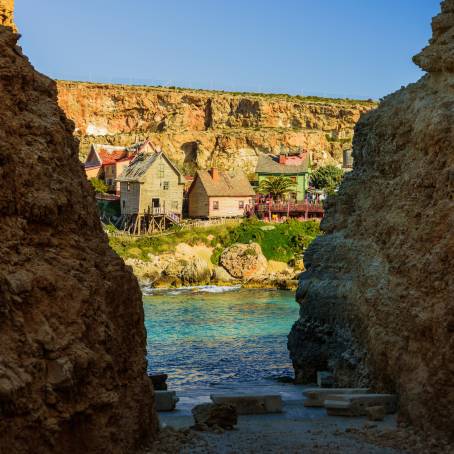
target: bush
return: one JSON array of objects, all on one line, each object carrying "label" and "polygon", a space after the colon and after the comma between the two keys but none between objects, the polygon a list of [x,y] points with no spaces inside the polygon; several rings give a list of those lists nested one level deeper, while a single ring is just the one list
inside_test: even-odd
[{"label": "bush", "polygon": [[109,188],[107,184],[102,180],[98,178],[92,178],[89,180],[93,187],[96,193],[105,193],[107,192]]},{"label": "bush", "polygon": [[320,168],[314,172],[311,176],[311,182],[313,186],[317,189],[324,190],[331,194],[338,187],[342,180],[344,174],[343,170],[333,165],[327,165]]}]

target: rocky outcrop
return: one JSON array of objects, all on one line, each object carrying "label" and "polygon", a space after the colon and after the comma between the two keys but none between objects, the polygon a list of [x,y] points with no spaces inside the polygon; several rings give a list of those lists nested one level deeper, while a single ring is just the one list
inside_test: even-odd
[{"label": "rocky outcrop", "polygon": [[58,81],[59,104],[76,125],[76,134],[80,141],[81,158],[85,157],[91,143],[107,143],[115,145],[128,145],[148,138],[164,149],[171,159],[188,172],[195,167],[207,168],[213,165],[225,170],[240,167],[247,172],[254,172],[259,153],[278,153],[283,150],[297,150],[302,147],[312,152],[315,163],[342,163],[342,150],[350,146],[354,126],[361,114],[376,106],[373,102],[303,98],[281,95],[237,94],[184,89],[83,83]]},{"label": "rocky outcrop", "polygon": [[315,241],[305,255],[306,272],[302,276],[297,294],[300,305],[300,317],[289,336],[289,347],[297,378],[312,381],[316,370],[333,369],[341,386],[356,386],[368,383],[379,390],[396,391],[400,397],[400,413],[402,418],[425,430],[435,430],[453,436],[454,416],[453,360],[454,338],[454,281],[451,276],[454,265],[454,209],[453,200],[454,178],[454,89],[454,0],[442,2],[442,13],[433,20],[433,40],[414,60],[429,73],[419,81],[385,98],[378,109],[364,116],[357,125],[354,140],[354,169],[344,180],[337,196],[329,202],[322,228],[326,234]]},{"label": "rocky outcrop", "polygon": [[153,410],[152,388],[146,375],[145,350],[146,342],[141,295],[136,279],[118,256],[109,248],[107,239],[100,226],[93,193],[81,169],[72,125],[58,106],[55,82],[36,72],[16,46],[17,36],[8,28],[0,26],[0,321],[0,453],[129,453],[157,432],[157,419]]},{"label": "rocky outcrop", "polygon": [[9,28],[16,32],[18,31],[14,22],[14,0],[2,0],[0,3],[0,26],[4,26]]},{"label": "rocky outcrop", "polygon": [[244,244],[236,243],[224,250],[220,257],[220,264],[227,270],[229,274],[235,278],[244,280],[258,278],[264,276],[268,266],[267,259],[263,254],[260,245],[256,243]]}]

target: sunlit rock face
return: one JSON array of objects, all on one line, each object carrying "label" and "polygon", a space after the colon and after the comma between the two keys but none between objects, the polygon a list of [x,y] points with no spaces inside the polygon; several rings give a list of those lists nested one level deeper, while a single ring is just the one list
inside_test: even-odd
[{"label": "sunlit rock face", "polygon": [[145,372],[145,334],[140,291],[136,280],[120,258],[111,251],[98,219],[93,193],[80,166],[77,143],[73,139],[73,126],[58,106],[55,83],[34,70],[16,45],[17,36],[8,27],[0,26],[0,343],[0,453],[129,453],[156,432],[157,420],[153,410],[152,390]]},{"label": "sunlit rock face", "polygon": [[303,149],[312,151],[314,164],[342,164],[342,150],[351,147],[354,126],[362,114],[377,106],[372,102],[362,102],[323,100],[313,101],[299,97],[227,93],[198,90],[69,82],[58,81],[59,104],[68,117],[76,123],[76,134],[80,141],[81,160],[86,156],[91,143],[109,143],[113,145],[130,145],[138,141],[147,139],[166,150],[167,155],[181,167],[187,169],[191,167],[208,168],[215,166],[224,170],[240,168],[249,173],[255,170],[259,153],[277,153]]},{"label": "sunlit rock face", "polygon": [[297,297],[301,307],[300,316],[289,336],[289,347],[297,378],[302,381],[313,380],[316,370],[333,369],[342,386],[370,384],[377,389],[400,393],[400,415],[417,426],[454,436],[454,389],[452,385],[454,378],[454,278],[454,207],[453,203],[454,173],[454,0],[442,2],[442,13],[433,20],[433,37],[428,47],[415,57],[415,62],[428,72],[421,80],[385,98],[378,109],[364,116],[356,127],[354,141],[354,170],[346,178],[337,196],[329,204],[323,224],[325,235],[316,240],[305,255],[306,272],[302,275]]},{"label": "sunlit rock face", "polygon": [[0,26],[4,26],[9,28],[16,32],[17,30],[14,21],[14,0],[0,0]]}]

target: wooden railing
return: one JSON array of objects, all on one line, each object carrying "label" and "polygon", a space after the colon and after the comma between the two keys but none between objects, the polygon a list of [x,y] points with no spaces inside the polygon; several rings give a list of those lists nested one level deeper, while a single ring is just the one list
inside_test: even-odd
[{"label": "wooden railing", "polygon": [[294,213],[295,212],[324,213],[324,206],[320,203],[303,202],[293,203],[282,203],[272,202],[270,203],[257,203],[255,206],[255,211],[262,213],[269,212],[269,211],[283,213],[290,212]]}]

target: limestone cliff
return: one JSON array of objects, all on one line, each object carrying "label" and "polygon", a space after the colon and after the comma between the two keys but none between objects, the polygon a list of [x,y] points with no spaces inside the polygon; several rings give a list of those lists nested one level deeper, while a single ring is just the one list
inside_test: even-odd
[{"label": "limestone cliff", "polygon": [[127,453],[156,432],[156,417],[153,411],[152,390],[146,373],[143,312],[139,287],[130,270],[110,248],[99,223],[93,193],[81,169],[72,125],[58,106],[55,82],[36,72],[16,45],[17,36],[8,28],[0,26],[0,356],[0,453]]},{"label": "limestone cliff", "polygon": [[342,163],[342,150],[350,146],[354,126],[361,114],[375,107],[374,102],[302,98],[282,95],[236,94],[230,93],[149,87],[81,83],[59,81],[58,86],[60,106],[76,125],[76,132],[81,144],[81,157],[85,156],[92,142],[126,145],[149,138],[155,143],[164,147],[168,155],[180,165],[189,168],[194,164],[203,169],[215,165],[223,169],[241,167],[248,173],[255,169],[258,152],[278,153],[283,149],[295,150],[301,147],[312,151],[316,163]]},{"label": "limestone cliff", "polygon": [[17,30],[14,21],[14,16],[13,18],[14,10],[14,0],[2,0],[0,3],[0,26],[10,27],[15,33]]},{"label": "limestone cliff", "polygon": [[333,369],[340,385],[372,384],[375,388],[399,392],[401,417],[424,429],[440,431],[454,437],[454,298],[454,201],[454,0],[442,2],[442,13],[433,19],[433,38],[429,46],[414,59],[428,73],[421,80],[387,97],[376,110],[364,116],[356,127],[354,141],[354,169],[345,179],[336,198],[330,201],[322,227],[326,234],[314,242],[305,255],[306,271],[302,276],[297,294],[301,315],[289,336],[289,347],[298,381],[312,380],[316,370]]}]

